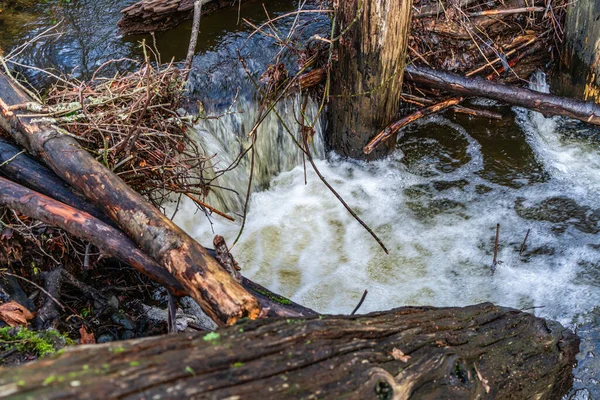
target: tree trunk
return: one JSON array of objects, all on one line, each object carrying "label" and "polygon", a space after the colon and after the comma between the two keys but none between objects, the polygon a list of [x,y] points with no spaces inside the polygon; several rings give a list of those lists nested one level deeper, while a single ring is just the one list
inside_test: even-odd
[{"label": "tree trunk", "polygon": [[[256,318],[261,310],[256,298],[247,292],[238,282],[234,280],[206,250],[110,171],[98,162],[73,139],[60,133],[55,127],[29,123],[25,112],[19,117],[9,110],[9,106],[0,99],[0,126],[10,133],[18,143],[42,159],[55,173],[81,192],[115,222],[143,251],[168,270],[186,289],[207,315],[219,324],[231,324],[243,317]],[[0,74],[1,87],[5,89],[2,96],[13,101],[12,105],[31,101],[12,86],[4,75]]]},{"label": "tree trunk", "polygon": [[374,134],[395,120],[399,109],[402,87],[402,79],[406,56],[406,50],[411,21],[412,0],[348,0],[339,2],[334,20],[336,35],[343,34],[336,44],[338,62],[332,65],[329,111],[328,142],[331,148],[344,156],[362,159],[372,159],[379,158],[389,153],[395,146],[394,137],[387,141],[387,146],[382,146],[368,155],[363,153],[363,148]]},{"label": "tree trunk", "polygon": [[446,399],[487,399],[498,398],[533,399],[560,399],[572,385],[572,370],[580,339],[556,322],[547,322],[530,314],[485,303],[463,308],[410,307],[359,316],[333,316],[308,319],[274,319],[250,321],[208,334],[180,334],[107,344],[74,347],[57,357],[50,357],[16,369],[0,369],[0,395],[40,399],[74,398],[81,399],[163,399],[167,398],[254,399],[265,398]]},{"label": "tree trunk", "polygon": [[464,96],[473,96],[484,97],[505,103],[534,110],[548,116],[560,115],[596,125],[600,125],[600,105],[593,103],[538,92],[531,90],[489,81],[481,78],[467,78],[459,75],[432,69],[427,67],[419,67],[411,65],[405,68],[406,79],[421,84],[446,91],[453,94]]},{"label": "tree trunk", "polygon": [[564,48],[562,52],[560,74],[559,90],[566,95],[573,96],[600,103],[600,22],[600,0],[579,0],[575,2],[569,2],[565,24],[565,33]]}]

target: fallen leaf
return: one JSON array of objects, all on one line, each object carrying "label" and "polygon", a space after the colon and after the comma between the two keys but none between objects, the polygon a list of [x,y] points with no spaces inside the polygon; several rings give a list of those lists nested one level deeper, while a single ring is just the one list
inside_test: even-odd
[{"label": "fallen leaf", "polygon": [[411,357],[407,355],[406,355],[400,350],[394,347],[391,354],[394,359],[404,362],[408,362],[408,361]]},{"label": "fallen leaf", "polygon": [[83,344],[95,344],[96,342],[95,337],[93,333],[89,333],[86,328],[83,324],[79,330],[80,336],[80,343]]},{"label": "fallen leaf", "polygon": [[9,303],[0,304],[0,319],[10,326],[15,327],[20,325],[25,326],[28,324],[28,321],[34,318],[35,314],[31,312],[26,308],[20,304],[14,301],[7,302]]}]

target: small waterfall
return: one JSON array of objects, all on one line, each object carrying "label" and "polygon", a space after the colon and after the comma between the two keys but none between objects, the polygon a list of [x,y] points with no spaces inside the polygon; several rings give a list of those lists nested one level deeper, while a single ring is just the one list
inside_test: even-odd
[{"label": "small waterfall", "polygon": [[[257,104],[249,101],[238,105],[237,111],[214,119],[203,119],[194,127],[199,141],[207,156],[211,158],[212,170],[208,174],[217,178],[211,183],[214,188],[207,198],[208,203],[226,212],[241,213],[243,209],[251,167],[251,158],[249,153],[240,160],[238,166],[230,170],[222,172],[235,164],[239,156],[251,145],[251,139],[247,136],[259,119],[260,111]],[[299,94],[280,100],[276,107],[277,114],[272,110],[255,131],[256,136],[252,191],[266,190],[272,178],[281,173],[292,169],[303,162],[302,153],[290,136],[284,125],[290,129],[297,141],[300,137],[301,105],[302,99]],[[324,158],[325,154],[323,138],[323,124],[320,117],[315,126],[315,132],[311,147],[312,156],[316,159]],[[319,104],[309,98],[305,112],[305,121],[313,121],[317,115]],[[277,115],[281,117],[283,124]]]},{"label": "small waterfall", "polygon": [[[523,109],[516,108],[517,121],[526,134],[527,140],[539,159],[550,174],[568,185],[582,198],[590,198],[600,193],[600,142],[597,137],[597,128],[569,119],[558,117],[545,117],[540,113]],[[550,88],[544,72],[536,72],[531,76],[529,85],[530,89],[544,93],[550,93]]]}]

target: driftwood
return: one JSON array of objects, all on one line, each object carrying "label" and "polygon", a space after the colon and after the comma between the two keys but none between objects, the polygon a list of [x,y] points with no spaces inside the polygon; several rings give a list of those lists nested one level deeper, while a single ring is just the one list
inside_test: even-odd
[{"label": "driftwood", "polygon": [[[54,126],[46,126],[30,123],[26,113],[15,115],[4,101],[0,100],[0,126],[12,136],[19,144],[44,161],[55,173],[81,192],[115,222],[139,246],[141,250],[167,269],[186,289],[208,315],[219,324],[230,324],[243,317],[256,318],[261,310],[257,300],[229,275],[207,251],[176,225],[148,203],[114,174],[97,161],[72,138],[63,134]],[[9,82],[5,75],[0,75],[0,87],[6,90],[2,93],[3,98],[12,99],[13,104],[31,101]]]},{"label": "driftwood", "polygon": [[[165,269],[141,251],[137,247],[128,237],[119,230],[87,213],[15,183],[0,177],[0,205],[8,207],[22,214],[64,230],[95,245],[106,255],[113,257],[133,267],[153,280],[166,287],[173,294],[177,296],[185,296],[190,295],[189,291]],[[318,315],[314,311],[299,305],[245,278],[240,277],[241,284],[256,297],[263,308],[267,311],[266,316],[274,316],[297,317]],[[22,175],[31,176],[36,172],[40,173],[39,178],[44,181],[62,181],[51,172],[32,159],[27,159],[27,169],[21,163],[19,171]],[[56,185],[58,195],[65,195],[67,201],[77,198],[74,194],[68,195],[63,191],[63,187]],[[207,252],[215,257],[215,250],[207,249]],[[16,162],[17,158],[6,165]],[[45,187],[51,192],[53,188]],[[80,202],[85,205],[85,201]]]},{"label": "driftwood", "polygon": [[593,103],[538,92],[531,90],[489,81],[482,78],[467,78],[459,75],[419,66],[410,65],[405,68],[405,78],[411,81],[462,96],[475,96],[484,97],[513,105],[530,109],[541,113],[546,116],[552,116],[557,115],[571,118],[596,125],[600,125],[600,105]]},{"label": "driftwood", "polygon": [[245,399],[266,398],[447,399],[504,398],[527,399],[560,399],[568,390],[572,382],[572,369],[580,339],[557,323],[549,322],[526,313],[485,303],[463,308],[410,307],[359,316],[335,316],[306,319],[273,319],[250,321],[207,334],[180,334],[107,344],[70,348],[62,355],[41,360],[17,369],[0,369],[0,396],[42,399],[74,398],[81,399],[238,398]]},{"label": "driftwood", "polygon": [[398,130],[420,118],[440,112],[458,104],[464,99],[460,97],[448,99],[436,104],[427,107],[409,115],[389,125],[382,131],[367,143],[363,150],[364,154],[370,154],[376,147],[396,134]]},{"label": "driftwood", "polygon": [[11,180],[68,205],[92,215],[106,223],[113,225],[112,221],[105,216],[98,208],[84,199],[80,194],[73,191],[69,185],[46,167],[28,155],[23,153],[22,149],[1,138],[0,139],[0,174]]}]

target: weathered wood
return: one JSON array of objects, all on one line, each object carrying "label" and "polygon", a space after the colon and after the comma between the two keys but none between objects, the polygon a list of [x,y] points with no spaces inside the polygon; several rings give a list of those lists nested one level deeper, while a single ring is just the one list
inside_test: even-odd
[{"label": "weathered wood", "polygon": [[526,313],[485,303],[464,308],[409,307],[361,316],[336,316],[307,319],[272,319],[247,322],[208,334],[172,335],[100,345],[80,346],[68,349],[64,354],[14,369],[0,369],[0,395],[40,399],[76,398],[81,399],[235,398],[248,399],[272,398],[433,399],[560,399],[568,390],[572,382],[572,368],[580,341],[573,333],[554,322],[549,322]]},{"label": "weathered wood", "polygon": [[[17,200],[15,195],[11,201],[13,209],[30,217],[61,228],[73,235],[88,241],[103,250],[105,254],[114,257],[131,266],[167,288],[176,296],[190,295],[177,280],[152,259],[140,251],[132,241],[112,224],[100,210],[80,197],[58,177],[34,158],[22,154],[13,159],[14,155],[22,152],[18,147],[0,139],[0,165],[3,161],[12,160],[0,168],[0,173],[4,174],[9,180],[18,181],[21,185],[34,190],[26,193],[28,201],[31,196],[45,195],[37,199],[38,204],[48,204],[55,208],[61,209],[61,215],[54,215],[44,206],[37,208]],[[241,284],[256,297],[263,308],[268,309],[267,316],[299,317],[319,315],[315,312],[265,288],[242,276]],[[95,220],[86,215],[86,208],[92,209],[94,214],[88,213],[101,221]],[[205,250],[213,257],[218,257],[215,250],[209,248]],[[64,219],[64,215],[78,215],[83,218]],[[3,201],[0,193],[0,204],[9,205]],[[109,242],[102,241],[104,237],[110,238]],[[44,192],[36,193],[38,186]],[[98,218],[97,213],[102,214],[103,218]],[[0,180],[0,190],[4,186]],[[11,196],[6,191],[3,196]],[[102,222],[110,226],[105,227]]]},{"label": "weathered wood", "polygon": [[562,53],[560,70],[564,74],[560,89],[569,95],[600,103],[600,0],[579,0],[575,2],[570,2],[568,6],[564,29],[564,48]]},{"label": "weathered wood", "polygon": [[[141,195],[134,191],[119,178],[97,161],[72,138],[62,134],[53,126],[46,126],[30,123],[26,112],[19,116],[8,110],[8,106],[0,99],[0,126],[8,132],[22,146],[43,160],[55,173],[81,192],[115,222],[141,249],[169,271],[188,291],[190,295],[215,322],[222,324],[230,324],[243,317],[256,318],[260,312],[260,306],[256,298],[250,294],[223,269],[219,264],[207,251],[176,225],[148,203]],[[6,89],[12,92],[8,95],[20,103],[24,103],[30,100],[9,83]],[[4,75],[0,73],[0,80],[9,81]]]},{"label": "weathered wood", "polygon": [[[127,7],[121,10],[122,16],[117,25],[123,34],[131,34],[157,32],[170,29],[187,20],[192,18],[194,6],[194,0],[142,0]],[[223,8],[239,5],[238,1],[234,0],[201,0],[201,15],[203,16]]]},{"label": "weathered wood", "polygon": [[380,146],[375,152],[365,155],[362,150],[374,133],[394,121],[400,106],[403,70],[405,65],[408,36],[411,24],[411,14],[412,0],[385,0],[381,1],[369,0],[348,0],[339,3],[335,19],[337,36],[343,33],[342,39],[335,42],[339,61],[332,66],[330,100],[328,109],[329,119],[327,134],[329,146],[341,155],[361,159],[374,159],[388,154],[395,146],[393,139],[388,141],[389,146]]},{"label": "weathered wood", "polygon": [[75,208],[85,212],[109,224],[114,224],[99,209],[84,199],[82,195],[76,192],[63,180],[46,167],[27,154],[24,154],[22,149],[1,138],[0,139],[0,174],[11,180]]},{"label": "weathered wood", "polygon": [[476,96],[490,98],[501,102],[534,110],[548,116],[560,115],[596,125],[600,125],[600,105],[594,103],[542,93],[531,90],[489,81],[482,78],[467,78],[459,75],[419,66],[410,65],[405,68],[405,79],[449,92],[453,94],[464,96]]},{"label": "weathered wood", "polygon": [[[20,185],[4,178],[0,177],[0,205],[8,207],[24,215],[62,229],[71,234],[87,241],[99,248],[104,254],[115,258],[133,267],[146,276],[169,289],[171,293],[177,296],[186,296],[190,295],[189,291],[165,269],[141,251],[123,232],[87,213]],[[240,281],[244,287],[254,295],[266,312],[266,316],[300,317],[318,315],[312,310],[302,306],[259,285],[246,278],[241,277]],[[215,251],[211,249],[206,249],[209,254],[215,257]],[[44,173],[43,177],[52,177],[52,174]]]}]

